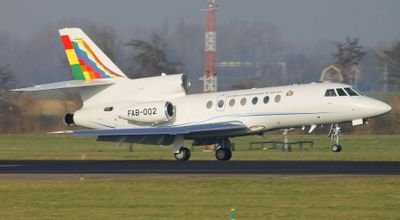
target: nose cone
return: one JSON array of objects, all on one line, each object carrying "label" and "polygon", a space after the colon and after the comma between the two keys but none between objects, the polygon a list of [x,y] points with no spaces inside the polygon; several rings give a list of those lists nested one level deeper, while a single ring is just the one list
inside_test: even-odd
[{"label": "nose cone", "polygon": [[362,112],[370,117],[374,117],[382,115],[388,113],[392,108],[391,106],[381,101],[371,98],[369,98],[365,97],[365,98],[362,102],[358,103],[358,106],[361,111]]},{"label": "nose cone", "polygon": [[378,108],[378,111],[382,113],[380,114],[385,114],[391,111],[392,107],[389,105],[383,102],[381,102]]}]

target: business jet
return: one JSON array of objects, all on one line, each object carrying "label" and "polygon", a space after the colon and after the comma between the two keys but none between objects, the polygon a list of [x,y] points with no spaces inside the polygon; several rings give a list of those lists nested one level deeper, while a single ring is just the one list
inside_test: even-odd
[{"label": "business jet", "polygon": [[170,75],[162,74],[160,76],[135,79],[129,79],[96,45],[83,31],[77,28],[67,28],[58,30],[71,68],[73,80],[13,90],[14,91],[37,91],[61,89],[72,89],[79,93],[83,102],[82,108],[73,113],[67,113],[63,121],[70,126],[79,126],[89,128],[88,130],[72,130],[73,135],[96,136],[98,141],[160,145],[173,145],[173,153],[177,161],[187,161],[192,153],[184,144],[184,140],[193,140],[192,146],[216,144],[215,158],[219,160],[230,160],[232,156],[232,145],[229,138],[248,135],[254,135],[278,129],[308,127],[310,134],[318,125],[331,124],[330,135],[333,143],[331,150],[339,153],[343,147],[339,144],[340,123],[351,122],[354,126],[364,124],[370,119],[385,114],[391,110],[390,106],[378,100],[366,96],[350,85],[335,83],[316,83],[220,92],[213,93],[187,94],[190,84],[188,77],[183,74]]}]

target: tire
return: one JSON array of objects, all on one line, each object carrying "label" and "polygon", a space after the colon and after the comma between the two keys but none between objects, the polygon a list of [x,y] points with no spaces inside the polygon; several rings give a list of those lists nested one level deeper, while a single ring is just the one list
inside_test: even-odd
[{"label": "tire", "polygon": [[189,160],[189,159],[191,156],[191,152],[188,148],[182,147],[181,149],[180,147],[179,153],[175,153],[174,155],[176,160],[181,161],[185,161]]},{"label": "tire", "polygon": [[221,161],[226,160],[230,160],[232,156],[232,153],[229,149],[225,148],[219,148],[215,153],[216,159]]},{"label": "tire", "polygon": [[232,156],[232,151],[228,149],[227,150],[227,158],[226,156],[225,160],[230,160]]},{"label": "tire", "polygon": [[331,150],[334,152],[340,152],[342,149],[341,145],[337,145],[335,144],[331,146]]}]

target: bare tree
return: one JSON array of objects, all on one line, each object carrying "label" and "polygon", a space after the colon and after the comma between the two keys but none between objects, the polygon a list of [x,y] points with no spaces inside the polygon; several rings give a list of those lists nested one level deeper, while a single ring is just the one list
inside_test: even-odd
[{"label": "bare tree", "polygon": [[14,113],[19,112],[19,111],[18,107],[14,104],[14,100],[13,98],[8,91],[9,89],[14,88],[15,88],[16,81],[14,76],[8,65],[6,66],[0,66],[0,132],[8,132],[12,131],[14,126],[13,119]]},{"label": "bare tree", "polygon": [[2,95],[10,89],[15,87],[16,81],[14,74],[13,74],[8,65],[6,66],[0,66],[0,89]]},{"label": "bare tree", "polygon": [[365,55],[364,48],[359,44],[359,40],[358,38],[354,38],[346,37],[346,41],[344,42],[335,42],[336,47],[337,51],[334,53],[332,55],[335,61],[335,64],[339,65],[343,67],[349,67],[353,65],[359,65],[361,60]]},{"label": "bare tree", "polygon": [[126,44],[134,49],[136,53],[133,58],[133,59],[138,66],[136,68],[132,68],[130,76],[134,77],[151,76],[158,75],[162,73],[173,74],[177,74],[177,64],[170,63],[167,59],[167,55],[165,51],[166,45],[165,43],[158,34],[153,34],[151,41],[149,42],[142,40],[133,40]]},{"label": "bare tree", "polygon": [[383,68],[385,68],[388,74],[388,82],[385,83],[387,83],[398,84],[396,85],[400,84],[400,42],[397,42],[392,48],[385,50],[379,55],[377,55]]},{"label": "bare tree", "polygon": [[332,54],[336,66],[341,69],[345,83],[354,84],[356,80],[359,70],[359,66],[360,62],[366,54],[363,47],[359,43],[359,38],[354,38],[346,37],[345,42],[335,42],[336,48],[336,52]]}]

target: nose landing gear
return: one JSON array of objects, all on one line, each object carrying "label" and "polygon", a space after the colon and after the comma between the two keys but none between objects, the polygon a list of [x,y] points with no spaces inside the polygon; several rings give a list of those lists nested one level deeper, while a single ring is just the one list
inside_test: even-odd
[{"label": "nose landing gear", "polygon": [[342,148],[339,141],[339,137],[341,134],[340,128],[338,123],[334,123],[336,124],[332,124],[330,131],[328,135],[331,139],[331,142],[334,144],[331,146],[331,150],[334,152],[341,152]]}]

